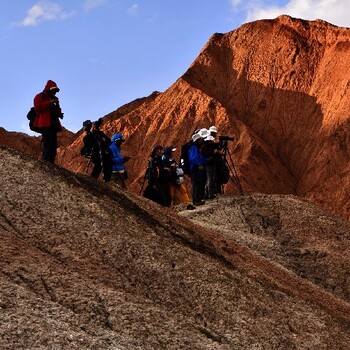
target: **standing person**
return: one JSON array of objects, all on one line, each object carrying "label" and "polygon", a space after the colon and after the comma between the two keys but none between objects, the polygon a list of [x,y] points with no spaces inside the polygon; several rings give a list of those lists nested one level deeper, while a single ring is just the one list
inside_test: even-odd
[{"label": "standing person", "polygon": [[112,136],[111,140],[111,144],[109,147],[111,152],[112,160],[112,180],[124,189],[127,189],[125,181],[128,177],[126,168],[125,167],[125,163],[132,157],[127,156],[123,156],[121,152],[121,146],[125,139],[121,133],[117,133]]},{"label": "standing person", "polygon": [[56,83],[52,80],[48,80],[43,91],[35,96],[34,101],[34,106],[37,116],[33,122],[33,127],[42,134],[42,159],[51,163],[55,162],[57,151],[57,133],[62,131],[60,119],[63,119],[63,114],[60,107],[58,98],[56,97],[56,93],[60,91]]},{"label": "standing person", "polygon": [[156,145],[153,149],[150,156],[150,160],[148,161],[148,165],[145,178],[149,181],[143,193],[143,196],[161,205],[165,206],[165,197],[160,185],[160,175],[162,167],[162,153],[163,147],[160,145]]},{"label": "standing person", "polygon": [[178,201],[186,205],[186,209],[191,210],[196,209],[191,203],[188,195],[187,190],[184,184],[184,172],[181,167],[179,167],[174,158],[173,152],[177,149],[172,146],[163,148],[163,154],[162,158],[164,169],[170,169],[170,184],[169,182],[170,190],[170,207],[173,207],[175,201],[175,197],[177,197]]},{"label": "standing person", "polygon": [[191,177],[192,192],[193,206],[205,204],[204,198],[205,196],[205,192],[206,174],[204,168],[206,161],[202,154],[203,139],[199,133],[192,135],[193,143],[189,150],[190,177]]},{"label": "standing person", "polygon": [[107,135],[99,129],[103,121],[101,117],[97,121],[92,124],[91,135],[91,139],[93,144],[92,149],[92,162],[94,165],[91,175],[93,178],[98,179],[103,170],[103,178],[105,182],[109,182],[111,178],[112,168],[112,162],[111,153],[109,148],[111,141]]},{"label": "standing person", "polygon": [[[212,179],[212,185],[214,196],[215,196],[221,193],[221,185],[219,182],[219,174],[218,176],[219,168],[220,163],[221,165],[222,153],[222,146],[220,142],[221,141],[217,142],[217,138],[218,130],[216,126],[210,126],[209,130],[210,134],[213,138],[214,144],[214,150],[212,168],[213,166]],[[206,184],[209,186],[209,183]]]},{"label": "standing person", "polygon": [[215,149],[216,145],[215,145],[213,136],[209,135],[204,140],[204,144],[202,150],[202,154],[207,160],[205,167],[206,178],[205,191],[205,199],[214,199],[217,193],[216,186],[216,181],[215,158]]}]

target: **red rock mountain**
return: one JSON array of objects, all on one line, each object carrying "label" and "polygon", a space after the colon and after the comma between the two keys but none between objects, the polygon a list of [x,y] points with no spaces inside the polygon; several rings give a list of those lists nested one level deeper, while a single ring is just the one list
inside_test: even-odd
[{"label": "red rock mountain", "polygon": [[[124,145],[124,152],[132,156],[129,167],[133,189],[139,188],[150,150],[157,144],[181,146],[196,128],[217,125],[220,135],[234,135],[236,140],[230,143],[230,151],[245,192],[290,193],[307,198],[350,219],[350,164],[349,160],[350,148],[349,88],[350,84],[350,29],[337,27],[320,20],[310,22],[285,16],[281,16],[274,20],[265,20],[248,23],[227,34],[214,34],[185,74],[181,77],[166,91],[135,102],[108,115],[103,129],[110,135],[119,130],[128,138]],[[77,158],[82,136],[80,135],[71,146],[61,152],[60,163],[75,171],[84,169],[84,161]],[[228,190],[232,192],[235,188],[231,185]]]},{"label": "red rock mountain", "polygon": [[[306,21],[285,16],[281,16],[273,20],[264,20],[248,23],[229,33],[213,35],[184,75],[163,93],[154,93],[147,98],[137,100],[105,116],[102,129],[110,136],[119,131],[125,134],[124,153],[133,156],[128,165],[130,175],[129,188],[135,191],[139,190],[150,151],[157,144],[181,146],[196,128],[217,125],[220,135],[233,135],[237,139],[228,145],[240,179],[246,193],[260,192],[267,193],[294,194],[312,201],[349,219],[350,215],[350,172],[349,151],[350,131],[349,104],[350,68],[348,63],[350,54],[350,29],[337,27],[323,21]],[[85,172],[86,160],[79,155],[83,136],[81,132],[70,146],[61,148],[59,152],[59,164],[73,171]],[[228,184],[227,191],[237,191],[233,184]]]}]

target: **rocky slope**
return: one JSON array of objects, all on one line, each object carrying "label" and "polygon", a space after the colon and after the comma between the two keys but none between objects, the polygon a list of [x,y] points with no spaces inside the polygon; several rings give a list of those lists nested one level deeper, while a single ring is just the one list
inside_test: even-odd
[{"label": "rocky slope", "polygon": [[[75,174],[4,147],[0,147],[0,185],[3,193],[0,199],[0,255],[0,348],[5,349],[46,349],[59,348],[82,349],[252,349],[346,349],[350,341],[350,327],[349,280],[343,275],[343,268],[349,264],[350,223],[328,214],[310,204],[291,196],[247,196],[232,198],[221,198],[210,206],[194,212],[191,220],[199,220],[207,227],[201,227],[176,214],[141,198],[81,175]],[[301,232],[306,221],[313,228],[312,235],[306,236]],[[303,264],[307,248],[311,253],[312,265]],[[319,266],[323,267],[322,271],[315,271]],[[10,176],[16,170],[17,177]]]},{"label": "rocky slope", "polygon": [[[41,134],[36,134],[39,136],[30,136],[24,133],[14,132],[9,132],[3,128],[0,127],[0,146],[6,146],[26,153],[34,157],[39,159],[41,156]],[[58,134],[58,143],[59,147],[66,147],[72,143],[76,138],[75,134],[64,128],[62,132]]]},{"label": "rocky slope", "polygon": [[[103,129],[110,135],[118,131],[123,132],[128,139],[124,146],[124,152],[134,157],[129,164],[131,176],[131,189],[139,188],[150,150],[157,144],[181,146],[195,129],[216,124],[221,135],[233,135],[237,139],[228,145],[242,183],[246,192],[293,194],[310,199],[324,207],[338,213],[349,219],[350,213],[349,111],[350,107],[349,89],[350,29],[337,27],[323,21],[308,21],[282,16],[274,20],[265,20],[248,23],[229,33],[213,35],[186,73],[164,92],[128,106],[123,113],[111,114],[107,119]],[[73,171],[83,171],[85,162],[78,156],[82,135],[72,145],[61,152],[60,163]],[[235,187],[231,184],[227,191],[235,191]]]}]

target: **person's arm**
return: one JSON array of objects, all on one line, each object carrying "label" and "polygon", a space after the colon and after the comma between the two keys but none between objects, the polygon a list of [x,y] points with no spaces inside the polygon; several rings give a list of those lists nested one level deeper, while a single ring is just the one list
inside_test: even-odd
[{"label": "person's arm", "polygon": [[34,99],[34,106],[36,111],[40,113],[41,113],[49,109],[50,109],[51,104],[55,103],[59,100],[57,98],[55,99],[45,98],[45,97],[44,93],[39,93],[41,94],[36,95]]}]

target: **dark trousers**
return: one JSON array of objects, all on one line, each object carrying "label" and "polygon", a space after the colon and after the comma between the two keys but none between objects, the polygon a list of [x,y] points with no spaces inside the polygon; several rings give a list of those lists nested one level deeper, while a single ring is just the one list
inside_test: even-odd
[{"label": "dark trousers", "polygon": [[57,152],[57,132],[55,131],[47,130],[42,133],[42,160],[44,160],[53,163],[55,162],[55,160]]},{"label": "dark trousers", "polygon": [[112,178],[111,176],[112,181],[121,187],[121,188],[126,189],[127,189],[125,182],[125,173],[120,173],[116,171],[117,172],[112,172]]},{"label": "dark trousers", "polygon": [[103,171],[103,177],[106,182],[108,182],[111,180],[112,168],[112,161],[110,153],[101,153],[101,156],[100,154],[96,155],[93,156],[92,161],[94,164],[93,170],[92,171],[91,176],[97,179],[98,179],[102,171]]},{"label": "dark trousers", "polygon": [[191,179],[192,193],[193,204],[196,205],[202,200],[204,199],[205,195],[206,174],[205,170],[203,169],[195,169],[190,175]]},{"label": "dark trousers", "polygon": [[215,165],[207,165],[205,168],[207,179],[205,187],[205,197],[209,199],[212,199],[218,193],[217,189],[216,170],[214,166]]}]

